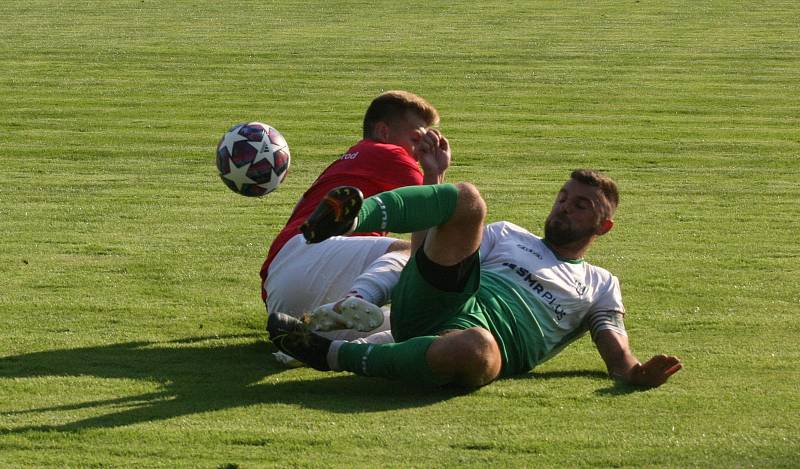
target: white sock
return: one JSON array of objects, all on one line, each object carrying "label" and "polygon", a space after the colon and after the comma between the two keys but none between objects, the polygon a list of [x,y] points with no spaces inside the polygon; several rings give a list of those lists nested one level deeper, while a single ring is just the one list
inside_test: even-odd
[{"label": "white sock", "polygon": [[399,280],[400,274],[403,268],[408,261],[410,254],[406,251],[395,251],[384,254],[371,263],[367,270],[356,278],[348,295],[357,295],[365,300],[378,306],[382,306],[388,303],[392,290]]},{"label": "white sock", "polygon": [[362,339],[359,339],[355,342],[374,344],[379,344],[394,343],[394,340],[390,330],[386,330],[384,331],[378,332],[370,335]]},{"label": "white sock", "polygon": [[343,340],[334,340],[330,345],[329,349],[327,353],[327,361],[332,371],[342,371],[339,366],[338,357],[338,353],[341,346],[348,341]]}]

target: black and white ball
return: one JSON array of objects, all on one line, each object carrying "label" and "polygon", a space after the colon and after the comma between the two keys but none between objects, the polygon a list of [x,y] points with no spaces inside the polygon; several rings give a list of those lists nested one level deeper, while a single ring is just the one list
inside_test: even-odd
[{"label": "black and white ball", "polygon": [[234,125],[225,133],[217,146],[216,155],[216,163],[221,180],[233,191],[246,196],[254,197],[263,196],[277,189],[286,176],[290,163],[290,152],[286,139],[274,128],[259,121]]}]

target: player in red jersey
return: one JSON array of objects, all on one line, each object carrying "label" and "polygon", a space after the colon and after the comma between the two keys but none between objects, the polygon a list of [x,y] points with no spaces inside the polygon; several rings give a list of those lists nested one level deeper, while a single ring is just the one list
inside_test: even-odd
[{"label": "player in red jersey", "polygon": [[[410,243],[404,240],[386,237],[386,232],[356,233],[347,237],[336,237],[326,243],[311,245],[306,244],[299,228],[328,192],[339,186],[354,186],[366,197],[403,186],[441,183],[450,162],[449,141],[434,126],[439,123],[438,111],[423,98],[405,91],[388,91],[375,98],[366,111],[363,126],[363,138],[325,169],[297,203],[286,225],[273,241],[261,270],[262,297],[269,312],[280,312],[298,317],[323,305],[332,305],[347,295],[354,295],[379,306],[385,304],[409,255]],[[352,339],[389,328],[388,320],[382,325],[369,331],[331,331],[330,338]]]}]

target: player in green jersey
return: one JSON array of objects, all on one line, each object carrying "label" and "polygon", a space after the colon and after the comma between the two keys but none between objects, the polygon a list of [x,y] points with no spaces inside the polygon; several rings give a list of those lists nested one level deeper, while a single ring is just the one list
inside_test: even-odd
[{"label": "player in green jersey", "polygon": [[301,229],[310,244],[347,232],[378,229],[396,232],[415,232],[411,242],[416,249],[392,295],[391,331],[397,343],[378,345],[331,341],[309,331],[303,322],[279,313],[272,313],[267,324],[271,339],[278,348],[320,370],[344,370],[367,376],[379,376],[438,385],[453,382],[470,388],[485,385],[499,377],[525,372],[554,355],[585,332],[590,332],[612,378],[639,386],[658,387],[682,367],[678,358],[660,354],[641,364],[631,351],[623,322],[624,311],[618,280],[606,270],[586,263],[582,258],[594,241],[613,227],[613,215],[619,200],[616,185],[610,178],[592,170],[576,170],[562,187],[545,224],[544,239],[506,221],[483,226],[487,206],[475,187],[466,183],[411,187],[385,192],[364,200],[356,188],[336,188],[327,196]]}]

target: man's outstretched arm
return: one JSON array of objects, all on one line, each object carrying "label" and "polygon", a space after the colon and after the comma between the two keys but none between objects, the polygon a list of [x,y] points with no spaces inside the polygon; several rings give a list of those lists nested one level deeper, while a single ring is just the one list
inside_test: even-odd
[{"label": "man's outstretched arm", "polygon": [[595,338],[595,343],[600,354],[606,364],[609,374],[613,379],[637,386],[656,387],[666,382],[668,378],[681,369],[682,365],[676,356],[656,355],[642,365],[630,350],[628,337],[609,330],[604,330],[596,333]]}]

